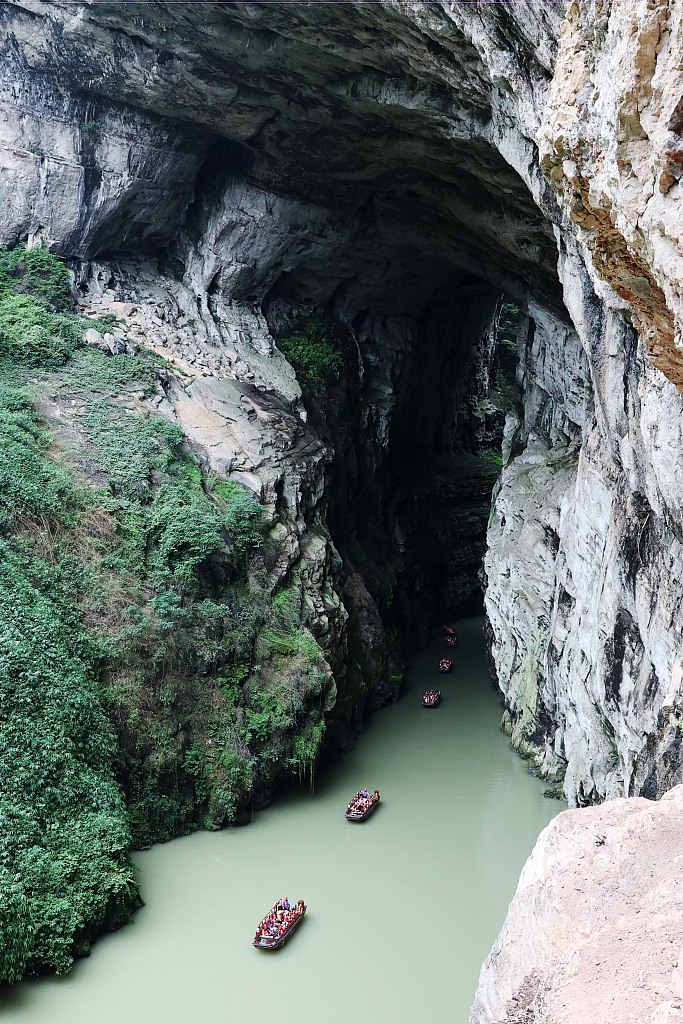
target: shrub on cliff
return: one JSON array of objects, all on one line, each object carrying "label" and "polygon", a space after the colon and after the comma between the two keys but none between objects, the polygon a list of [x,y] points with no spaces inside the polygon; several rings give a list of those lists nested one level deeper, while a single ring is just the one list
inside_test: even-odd
[{"label": "shrub on cliff", "polygon": [[68,970],[76,947],[82,952],[93,925],[114,927],[125,922],[139,901],[127,853],[131,840],[121,791],[113,777],[114,735],[99,703],[94,666],[95,651],[74,616],[63,571],[0,542],[0,864],[0,980],[13,981],[28,971]]},{"label": "shrub on cliff", "polygon": [[75,611],[84,582],[82,566],[71,558],[45,561],[33,539],[37,531],[57,535],[74,522],[83,501],[67,473],[45,457],[48,439],[31,408],[29,393],[5,383],[0,389],[0,509],[8,538],[0,541],[0,850],[0,980],[14,981],[28,971],[67,970],[77,949],[83,952],[94,927],[114,927],[126,921],[139,901],[126,851],[131,841],[122,795],[114,779],[115,738],[99,701],[96,671],[97,648],[82,627]]},{"label": "shrub on cliff", "polygon": [[68,310],[71,300],[69,275],[66,267],[61,259],[42,247],[35,247],[29,250],[21,245],[11,249],[0,247],[0,294],[4,295],[18,293],[37,299],[56,311]]},{"label": "shrub on cliff", "polygon": [[47,304],[31,296],[19,294],[6,294],[0,298],[0,357],[8,358],[14,363],[26,366],[52,368],[63,365],[73,351],[82,344],[83,329],[78,318],[71,314],[56,313],[51,311]]},{"label": "shrub on cliff", "polygon": [[70,300],[70,288],[68,271],[60,259],[43,248],[26,249],[22,247],[11,249],[0,249],[0,358],[7,358],[18,365],[52,368],[63,365],[73,351],[82,344],[83,325],[78,317],[68,311]]},{"label": "shrub on cliff", "polygon": [[175,584],[183,591],[197,591],[199,569],[219,548],[230,545],[237,561],[261,542],[263,535],[263,508],[231,480],[214,486],[213,498],[206,493],[198,463],[184,443],[183,435],[177,426],[162,417],[133,415],[102,400],[91,403],[81,418],[95,451],[96,464],[107,476],[105,503],[119,523],[122,534],[134,551],[133,558],[138,567],[145,566],[159,588]]},{"label": "shrub on cliff", "polygon": [[289,336],[278,340],[278,347],[294,367],[303,391],[309,394],[338,380],[344,364],[344,356],[332,339],[330,328],[321,319],[311,319]]}]

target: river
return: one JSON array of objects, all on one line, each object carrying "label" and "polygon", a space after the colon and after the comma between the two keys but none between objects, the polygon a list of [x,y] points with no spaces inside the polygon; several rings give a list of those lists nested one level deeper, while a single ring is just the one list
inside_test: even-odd
[{"label": "river", "polygon": [[[351,753],[317,777],[315,790],[281,796],[246,828],[195,834],[135,855],[146,906],[137,914],[134,924],[97,941],[89,958],[79,962],[69,976],[23,983],[3,991],[0,1008],[3,1024],[182,1024],[270,1022],[277,1024],[466,1024],[481,965],[503,922],[521,868],[542,828],[565,806],[543,797],[543,783],[531,776],[499,730],[501,709],[486,669],[481,618],[457,623],[460,642],[452,675],[436,675],[437,660],[448,653],[441,640],[416,656],[399,703],[376,713]],[[279,952],[266,954],[251,947],[255,925],[277,897],[305,898],[309,910],[292,942]],[[348,799],[361,785],[381,790],[381,804],[366,824],[349,824],[343,816]],[[427,686],[441,687],[445,699],[437,709],[422,710],[419,699]]]}]

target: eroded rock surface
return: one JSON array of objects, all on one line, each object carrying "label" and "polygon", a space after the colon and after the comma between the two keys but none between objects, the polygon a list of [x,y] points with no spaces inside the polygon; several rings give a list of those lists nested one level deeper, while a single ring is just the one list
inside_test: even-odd
[{"label": "eroded rock surface", "polygon": [[[246,482],[278,519],[291,568],[305,548],[333,572],[311,590],[312,618],[345,658],[346,613],[364,609],[352,629],[372,639],[362,675],[374,681],[359,704],[348,694],[347,721],[396,692],[396,660],[380,634],[397,626],[419,640],[436,610],[460,608],[476,594],[492,478],[491,454],[501,429],[501,406],[492,402],[494,320],[501,290],[520,305],[518,395],[509,395],[505,462],[488,531],[487,597],[492,654],[513,739],[577,804],[637,791],[655,798],[682,778],[678,752],[683,712],[680,659],[683,499],[680,460],[683,407],[679,384],[678,134],[680,5],[608,0],[560,5],[404,3],[325,5],[124,5],[22,1],[1,8],[5,78],[0,239],[42,241],[73,260],[77,290],[86,308],[108,303],[124,318],[129,337],[166,355],[173,370],[154,406],[177,420],[211,469]],[[306,400],[276,342],[313,314],[343,325],[357,352],[357,367],[335,392],[325,412]],[[325,602],[340,609],[334,629]]]},{"label": "eroded rock surface", "polygon": [[543,831],[523,871],[501,933],[483,967],[469,1024],[609,1024],[632,1021],[641,1024],[675,1024],[683,1019],[683,937],[680,883],[683,831],[683,787],[677,786],[655,804],[640,798],[618,799],[597,807],[563,812]]}]

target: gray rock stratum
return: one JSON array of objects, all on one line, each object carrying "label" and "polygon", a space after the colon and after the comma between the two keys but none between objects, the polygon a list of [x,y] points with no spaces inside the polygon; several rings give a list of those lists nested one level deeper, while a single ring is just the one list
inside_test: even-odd
[{"label": "gray rock stratum", "polygon": [[[679,287],[678,190],[681,4],[600,1],[560,4],[485,5],[400,3],[327,5],[44,3],[30,0],[2,5],[3,95],[0,240],[42,242],[73,260],[81,296],[139,309],[141,258],[157,310],[129,325],[141,343],[161,345],[202,373],[188,393],[177,381],[156,405],[176,417],[215,470],[239,475],[279,510],[292,553],[315,519],[326,558],[340,552],[343,566],[332,586],[341,602],[344,576],[359,580],[385,626],[410,623],[418,637],[435,609],[457,608],[475,593],[492,470],[480,455],[494,444],[500,415],[490,397],[493,324],[501,291],[520,303],[518,400],[506,427],[505,460],[488,532],[486,601],[492,654],[514,743],[532,754],[541,772],[565,779],[565,795],[575,804],[638,791],[654,798],[679,780],[683,475],[680,466],[683,401],[678,390]],[[310,422],[297,382],[275,343],[292,325],[315,313],[345,324],[358,351],[358,378],[324,422]],[[270,443],[271,424],[299,423],[287,442]]]},{"label": "gray rock stratum", "polygon": [[[15,0],[0,7],[3,115],[0,124],[0,242],[42,242],[71,260],[78,299],[93,310],[111,307],[125,320],[128,338],[167,354],[172,370],[153,404],[180,424],[208,468],[246,483],[267,505],[286,554],[281,574],[305,568],[312,628],[328,648],[337,680],[338,743],[364,712],[397,692],[393,627],[418,640],[437,611],[456,610],[476,596],[483,550],[491,653],[513,742],[578,805],[635,793],[656,799],[683,779],[679,754],[683,727],[683,400],[680,212],[683,0],[491,4],[389,0],[379,4],[117,4]],[[354,354],[354,368],[324,408],[303,394],[277,341],[313,315],[339,324]],[[519,306],[517,393],[501,384],[495,334],[501,293]],[[503,459],[485,539],[495,469],[491,459],[506,412]]]}]

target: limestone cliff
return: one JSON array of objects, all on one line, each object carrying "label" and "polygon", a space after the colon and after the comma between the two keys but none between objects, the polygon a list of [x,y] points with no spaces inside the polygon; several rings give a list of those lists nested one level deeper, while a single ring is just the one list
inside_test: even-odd
[{"label": "limestone cliff", "polygon": [[682,1020],[683,983],[679,881],[683,787],[678,786],[655,805],[641,798],[617,799],[600,807],[563,812],[544,830],[524,868],[503,929],[483,967],[469,1024],[611,1024],[615,1021],[637,1021],[643,1024],[673,1024]]},{"label": "limestone cliff", "polygon": [[[513,742],[578,805],[633,792],[656,798],[681,779],[683,504],[678,204],[681,4],[629,0],[558,4],[353,3],[344,5],[274,4],[133,5],[16,0],[1,7],[2,89],[0,242],[42,244],[70,259],[77,299],[87,313],[116,312],[126,336],[166,357],[170,368],[144,406],[176,420],[207,471],[238,480],[264,502],[281,552],[277,578],[301,578],[308,622],[328,656],[333,677],[326,708],[332,745],[343,746],[366,712],[398,692],[397,628],[407,643],[421,639],[434,616],[475,600],[503,418],[503,461],[488,527],[485,582],[492,657]],[[318,317],[325,320],[344,353],[343,373],[324,393],[303,389],[285,355],[287,339]],[[503,377],[496,327],[503,293],[518,308],[516,388]]]},{"label": "limestone cliff", "polygon": [[[676,42],[680,19],[674,5],[569,5],[565,21],[557,4],[482,8],[443,4],[348,5],[334,16],[313,6],[203,5],[201,10],[33,2],[4,6],[5,105],[3,179],[13,202],[3,204],[0,238],[40,240],[81,262],[80,292],[108,289],[108,301],[136,301],[134,254],[149,253],[165,313],[163,342],[200,365],[205,376],[191,387],[214,439],[223,429],[214,377],[228,381],[245,420],[231,440],[205,445],[211,466],[244,475],[267,497],[284,486],[294,520],[315,507],[345,466],[356,466],[342,490],[359,495],[355,506],[319,505],[358,586],[359,559],[382,538],[381,571],[364,566],[380,604],[398,607],[402,624],[457,605],[474,592],[489,476],[469,459],[495,441],[485,407],[491,361],[485,347],[498,293],[504,289],[524,306],[519,335],[519,406],[508,424],[505,465],[489,531],[487,603],[493,655],[514,741],[532,751],[549,775],[566,774],[566,796],[581,803],[639,789],[654,797],[678,778],[676,692],[679,614],[681,399],[644,356],[676,382]],[[336,416],[306,426],[305,454],[281,483],[280,456],[251,458],[247,438],[268,420],[258,401],[303,411],[297,384],[273,341],[312,314],[329,316],[351,329],[360,357],[352,431]],[[173,413],[199,443],[186,398],[177,391]],[[467,478],[470,497],[460,503],[449,482]],[[447,572],[427,567],[436,550]],[[410,508],[416,489],[423,507]]]}]

